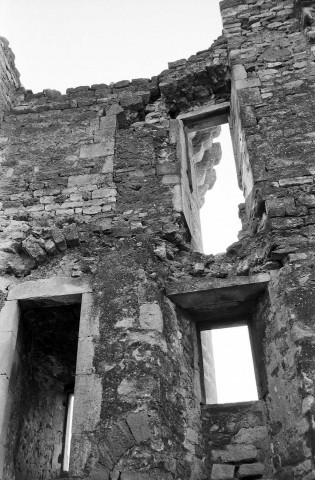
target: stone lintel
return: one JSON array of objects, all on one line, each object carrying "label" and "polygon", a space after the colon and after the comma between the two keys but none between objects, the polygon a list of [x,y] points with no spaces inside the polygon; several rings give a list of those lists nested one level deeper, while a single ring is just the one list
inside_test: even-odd
[{"label": "stone lintel", "polygon": [[230,108],[230,102],[224,102],[219,104],[203,107],[188,113],[182,114],[177,117],[177,119],[183,122],[185,126],[191,127],[195,127],[198,123],[206,122],[208,127],[210,126],[209,121],[211,117],[220,117],[218,125],[228,122],[228,116]]},{"label": "stone lintel", "polygon": [[[246,277],[236,277],[224,279],[202,279],[194,278],[187,282],[180,282],[168,285],[166,291],[169,298],[177,305],[191,312],[196,320],[207,320],[208,322],[219,323],[228,321],[232,323],[242,320],[246,323],[249,315],[257,299],[265,290],[270,279],[269,273],[263,273]],[[208,323],[204,328],[209,328]]]},{"label": "stone lintel", "polygon": [[63,303],[72,303],[76,302],[75,298],[70,297],[77,297],[79,300],[81,295],[92,291],[92,288],[88,280],[56,276],[48,279],[29,281],[14,286],[9,289],[8,300],[29,300],[33,299],[35,300],[49,298],[57,300],[58,298]]}]

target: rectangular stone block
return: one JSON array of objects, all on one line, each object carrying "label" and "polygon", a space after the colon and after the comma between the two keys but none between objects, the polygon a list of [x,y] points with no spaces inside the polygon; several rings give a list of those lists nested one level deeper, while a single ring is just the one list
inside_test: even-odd
[{"label": "rectangular stone block", "polygon": [[90,374],[94,372],[93,362],[94,356],[94,341],[93,337],[89,336],[87,337],[79,338],[78,343],[77,359],[76,370],[76,374],[81,374],[85,375]]},{"label": "rectangular stone block", "polygon": [[236,64],[235,66],[234,64],[232,71],[234,80],[242,80],[247,78],[247,73],[245,67],[241,64]]},{"label": "rectangular stone block", "polygon": [[11,398],[9,392],[9,380],[5,375],[0,375],[0,425],[1,439],[5,444],[7,426],[9,421],[10,405]]},{"label": "rectangular stone block", "polygon": [[235,86],[237,90],[246,89],[244,88],[260,87],[261,85],[259,78],[251,78],[247,79],[240,79],[235,81]]},{"label": "rectangular stone block", "polygon": [[79,338],[98,335],[99,333],[99,324],[100,312],[99,308],[93,305],[93,293],[84,293],[82,296],[80,317]]},{"label": "rectangular stone block", "polygon": [[100,117],[100,127],[101,131],[103,129],[113,128],[112,127],[116,128],[118,124],[116,115],[107,115],[104,117]]},{"label": "rectangular stone block", "polygon": [[214,464],[212,468],[211,475],[211,480],[232,480],[234,477],[235,466],[234,465],[230,465]]},{"label": "rectangular stone block", "polygon": [[95,158],[113,154],[114,152],[114,143],[115,143],[113,139],[111,139],[103,142],[94,144],[86,145],[82,145],[80,151],[80,158],[84,159],[85,158]]},{"label": "rectangular stone block", "polygon": [[312,184],[313,182],[313,177],[311,176],[303,176],[301,177],[296,177],[280,179],[279,181],[279,185],[284,187],[297,185]]},{"label": "rectangular stone block", "polygon": [[246,461],[256,461],[258,454],[256,447],[253,445],[228,445],[225,450],[212,450],[212,457],[214,461],[220,461],[223,463],[232,463]]},{"label": "rectangular stone block", "polygon": [[262,100],[258,86],[253,88],[243,88],[239,90],[238,89],[238,94],[240,101],[241,105],[255,105],[259,104],[263,101]]},{"label": "rectangular stone block", "polygon": [[102,385],[101,378],[94,374],[89,375],[76,375],[74,397],[73,429],[73,434],[79,434],[83,432],[90,432],[96,429],[100,420],[100,416],[102,396]]},{"label": "rectangular stone block", "polygon": [[96,185],[104,182],[104,176],[100,174],[89,174],[87,175],[82,175],[70,176],[68,180],[68,187],[79,186],[87,186]]},{"label": "rectangular stone block", "polygon": [[5,456],[6,450],[4,445],[2,441],[0,441],[0,479],[4,478],[3,477],[3,473],[5,462]]},{"label": "rectangular stone block", "polygon": [[83,207],[82,213],[85,215],[93,215],[97,214],[101,212],[101,206],[94,205],[96,206],[92,206],[84,208]]},{"label": "rectangular stone block", "polygon": [[[100,129],[94,134],[95,143],[96,142],[108,142],[110,141],[115,142],[115,127],[108,127]],[[116,118],[114,117],[108,117],[111,118]]]},{"label": "rectangular stone block", "polygon": [[11,331],[12,332],[1,332],[0,335],[0,376],[5,376],[10,379],[13,363],[16,345],[16,341],[17,339],[15,334]]},{"label": "rectangular stone block", "polygon": [[72,434],[71,444],[70,463],[69,473],[71,477],[79,478],[84,475],[85,466],[91,453],[91,447],[92,449],[91,441],[86,435],[82,434]]},{"label": "rectangular stone block", "polygon": [[140,313],[139,320],[141,328],[145,329],[154,330],[161,332],[163,331],[163,320],[162,313],[160,307],[157,303],[145,303],[140,306]]},{"label": "rectangular stone block", "polygon": [[98,189],[92,192],[92,199],[103,198],[115,197],[116,195],[116,189],[114,188],[100,188],[102,189]]},{"label": "rectangular stone block", "polygon": [[264,465],[260,463],[254,463],[252,464],[244,464],[240,466],[238,473],[238,477],[241,478],[258,478],[262,476],[264,472]]},{"label": "rectangular stone block", "polygon": [[36,298],[49,298],[54,297],[76,295],[92,291],[92,288],[89,283],[81,279],[76,279],[69,277],[64,277],[56,276],[49,279],[30,281],[13,286],[9,291],[8,300],[18,300]]},{"label": "rectangular stone block", "polygon": [[289,229],[294,228],[298,228],[304,225],[304,222],[302,218],[298,217],[274,217],[270,219],[269,220],[269,224],[272,229],[281,230]]},{"label": "rectangular stone block", "polygon": [[[113,172],[114,158],[113,156],[110,156],[106,157],[106,158],[102,168],[102,173],[106,174],[107,173],[111,173]],[[111,118],[113,118],[112,116]]]},{"label": "rectangular stone block", "polygon": [[140,443],[147,440],[151,438],[151,434],[148,421],[148,416],[145,410],[138,412],[129,414],[126,420],[136,442]]},{"label": "rectangular stone block", "polygon": [[0,336],[4,332],[12,332],[16,337],[18,330],[20,313],[18,303],[17,301],[6,301],[0,313]]}]

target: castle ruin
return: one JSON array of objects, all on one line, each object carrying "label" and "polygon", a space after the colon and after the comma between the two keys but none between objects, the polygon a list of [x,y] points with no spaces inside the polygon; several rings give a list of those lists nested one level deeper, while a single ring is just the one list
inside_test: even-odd
[{"label": "castle ruin", "polygon": [[[315,480],[315,77],[315,2],[308,0],[224,0],[220,3],[224,34],[208,49],[173,63],[157,77],[67,89],[66,95],[51,89],[36,94],[21,87],[13,55],[4,37],[0,42],[0,202],[0,374],[0,480],[49,480],[57,478],[100,480],[229,480],[236,479]],[[238,241],[220,255],[203,255],[199,216],[205,193],[215,183],[214,167],[220,159],[219,128],[229,122],[238,177],[245,199],[240,211],[243,227]],[[203,330],[247,323],[252,345],[259,401],[230,404],[216,403],[212,348],[203,344]]]}]

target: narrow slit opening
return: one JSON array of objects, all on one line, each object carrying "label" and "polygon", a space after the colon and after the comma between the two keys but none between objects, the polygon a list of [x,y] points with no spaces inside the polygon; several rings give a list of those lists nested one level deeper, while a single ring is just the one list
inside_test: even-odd
[{"label": "narrow slit opening", "polygon": [[68,395],[66,421],[65,439],[64,446],[63,462],[62,467],[63,472],[67,472],[69,471],[70,459],[70,453],[72,433],[73,414],[74,398],[74,394],[72,393]]},{"label": "narrow slit opening", "polygon": [[204,254],[216,254],[224,252],[230,245],[238,240],[238,233],[242,228],[242,224],[239,215],[239,204],[244,203],[244,198],[243,194],[238,185],[235,163],[229,124],[221,124],[221,133],[213,144],[212,148],[221,144],[222,157],[217,157],[213,166],[211,183],[208,190],[205,194],[204,203],[200,210],[201,233],[202,237]]}]

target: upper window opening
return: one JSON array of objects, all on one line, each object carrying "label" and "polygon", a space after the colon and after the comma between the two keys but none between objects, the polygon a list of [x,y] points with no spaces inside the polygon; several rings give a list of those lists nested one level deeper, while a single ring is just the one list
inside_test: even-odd
[{"label": "upper window opening", "polygon": [[[245,202],[242,192],[239,188],[229,125],[229,102],[213,106],[205,107],[178,117],[182,125],[184,134],[181,138],[182,150],[182,184],[183,210],[192,238],[192,247],[207,254],[224,252],[229,245],[238,240],[237,234],[242,227],[238,212],[238,204]],[[240,170],[238,172],[239,179],[241,176]]]},{"label": "upper window opening", "polygon": [[219,127],[221,131],[212,146],[213,157],[212,155],[213,166],[211,170],[211,182],[205,184],[204,204],[201,208],[200,213],[201,228],[204,253],[209,254],[214,254],[224,252],[228,246],[238,240],[238,233],[242,227],[238,212],[238,205],[244,202],[244,196],[238,185],[229,125],[224,124]]}]

